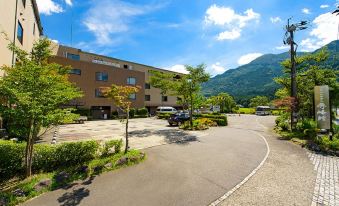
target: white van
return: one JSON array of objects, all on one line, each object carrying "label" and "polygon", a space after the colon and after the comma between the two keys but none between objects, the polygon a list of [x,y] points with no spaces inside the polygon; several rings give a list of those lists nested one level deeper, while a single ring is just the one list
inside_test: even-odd
[{"label": "white van", "polygon": [[177,110],[176,109],[172,107],[168,107],[160,106],[161,107],[157,107],[157,113],[172,113],[173,114],[177,112]]}]

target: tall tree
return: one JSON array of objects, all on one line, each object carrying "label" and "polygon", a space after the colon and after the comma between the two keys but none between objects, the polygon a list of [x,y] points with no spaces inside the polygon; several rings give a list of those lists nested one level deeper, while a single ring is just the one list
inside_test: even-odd
[{"label": "tall tree", "polygon": [[265,96],[257,96],[253,98],[250,101],[250,107],[254,107],[252,108],[259,106],[268,106],[269,104],[269,98]]},{"label": "tall tree", "polygon": [[8,122],[9,126],[18,125],[17,129],[20,129],[20,134],[24,136],[27,142],[25,154],[26,177],[32,176],[32,163],[34,144],[38,138],[42,128],[48,128],[52,125],[60,124],[64,119],[77,117],[71,114],[69,109],[64,109],[59,106],[66,103],[75,98],[81,97],[82,93],[73,84],[68,81],[68,68],[52,63],[48,63],[48,59],[51,55],[50,46],[51,42],[46,39],[42,39],[35,43],[32,51],[28,53],[15,46],[11,43],[8,48],[16,53],[17,62],[13,67],[3,66],[2,68],[6,74],[3,78],[0,78],[0,96],[3,102],[0,106],[0,115],[4,117]]},{"label": "tall tree", "polygon": [[220,107],[221,112],[231,112],[232,110],[236,105],[236,103],[232,96],[227,93],[222,92],[224,93],[220,93],[216,96],[213,96],[209,98],[209,101],[214,105],[219,105]]},{"label": "tall tree", "polygon": [[151,71],[150,80],[150,84],[152,87],[160,89],[161,97],[161,102],[163,105],[163,96],[164,96],[170,92],[173,87],[173,83],[175,75],[171,73],[169,73],[158,71],[153,71],[155,70]]},{"label": "tall tree", "polygon": [[[333,90],[333,98],[337,94],[339,89],[339,85],[337,80],[339,76],[339,71],[334,69],[322,66],[322,62],[326,61],[329,55],[327,50],[322,50],[315,54],[305,55],[297,58],[297,89],[297,100],[293,100],[296,102],[289,104],[292,106],[298,106],[299,110],[299,116],[303,118],[310,118],[314,117],[314,108],[313,104],[314,92],[314,86],[326,85],[330,86]],[[280,99],[288,99],[288,96],[290,96],[290,78],[289,76],[290,60],[285,60],[282,64],[284,68],[285,75],[274,80],[283,87],[276,92],[276,96]],[[336,104],[336,101],[333,102]]]},{"label": "tall tree", "polygon": [[190,125],[192,129],[193,127],[193,117],[194,101],[196,97],[197,99],[199,93],[201,90],[201,84],[208,81],[210,77],[210,75],[209,74],[205,72],[206,67],[204,64],[200,64],[195,67],[188,65],[184,66],[189,73],[180,79],[177,83],[176,87],[176,91],[178,95],[186,98],[189,100],[190,110]]},{"label": "tall tree", "polygon": [[126,140],[125,149],[125,155],[128,151],[129,145],[128,133],[129,115],[132,104],[131,97],[131,95],[136,95],[136,94],[140,89],[140,87],[130,86],[119,86],[114,84],[109,88],[105,87],[101,88],[101,90],[105,96],[113,100],[114,104],[121,110],[126,113],[125,126],[125,142]]}]

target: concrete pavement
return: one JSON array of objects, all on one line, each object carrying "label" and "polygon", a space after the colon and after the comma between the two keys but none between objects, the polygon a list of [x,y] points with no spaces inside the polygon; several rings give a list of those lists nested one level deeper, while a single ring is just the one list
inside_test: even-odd
[{"label": "concrete pavement", "polygon": [[103,174],[90,181],[84,182],[80,182],[72,187],[67,189],[60,189],[43,195],[24,204],[28,206],[81,205],[145,205],[149,206],[156,205],[207,205],[217,199],[231,189],[240,182],[258,166],[266,155],[267,149],[266,144],[262,138],[249,130],[228,127],[224,128],[220,127],[209,130],[209,135],[191,139],[187,142],[170,144],[151,148],[145,150],[149,158],[144,163],[134,166]]},{"label": "concrete pavement", "polygon": [[233,206],[250,205],[256,206],[269,205],[280,206],[291,205],[310,206],[312,203],[312,199],[316,176],[312,164],[307,155],[307,150],[288,141],[280,140],[276,134],[272,132],[274,125],[274,117],[260,117],[245,115],[240,116],[242,117],[234,116],[229,117],[230,127],[237,128],[244,130],[249,130],[256,131],[265,136],[270,148],[270,154],[267,160],[261,169],[247,182],[222,203],[221,206]]}]

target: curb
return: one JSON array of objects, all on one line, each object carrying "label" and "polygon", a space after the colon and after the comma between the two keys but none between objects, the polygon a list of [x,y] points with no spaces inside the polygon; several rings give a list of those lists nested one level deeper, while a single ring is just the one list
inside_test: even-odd
[{"label": "curb", "polygon": [[[231,195],[243,185],[255,174],[256,174],[259,169],[263,166],[266,161],[268,157],[270,152],[270,148],[266,139],[264,136],[257,132],[252,131],[255,135],[260,136],[264,141],[266,145],[267,149],[266,155],[259,165],[244,179],[229,191],[219,198],[213,202],[208,205],[210,206],[214,206],[218,205],[228,198]],[[268,128],[261,124],[257,121],[259,119],[255,119],[258,124],[259,125],[265,129]]]}]

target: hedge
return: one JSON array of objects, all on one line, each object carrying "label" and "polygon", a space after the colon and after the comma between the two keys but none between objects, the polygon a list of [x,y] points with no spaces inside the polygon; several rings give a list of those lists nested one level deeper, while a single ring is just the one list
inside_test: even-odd
[{"label": "hedge", "polygon": [[[100,152],[99,147],[99,143],[95,141],[86,141],[82,142],[78,142],[66,143],[56,145],[42,144],[38,144],[34,146],[34,152],[33,156],[32,169],[34,173],[42,171],[47,172],[52,171],[56,169],[62,168],[66,168],[71,166],[80,165],[89,161],[95,158],[98,154]],[[11,141],[0,140],[0,182],[19,175],[19,176],[23,174],[24,168],[24,163],[25,151],[26,143],[15,143]]]},{"label": "hedge", "polygon": [[225,115],[221,115],[205,114],[195,114],[194,117],[199,118],[207,118],[217,123],[219,127],[220,126],[226,126],[228,125],[227,116]]}]

